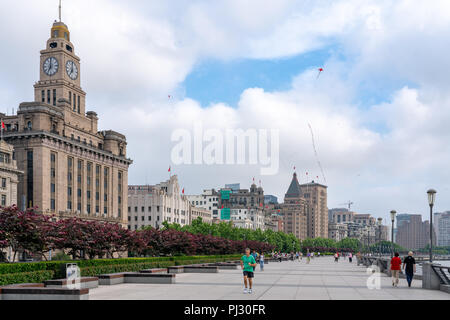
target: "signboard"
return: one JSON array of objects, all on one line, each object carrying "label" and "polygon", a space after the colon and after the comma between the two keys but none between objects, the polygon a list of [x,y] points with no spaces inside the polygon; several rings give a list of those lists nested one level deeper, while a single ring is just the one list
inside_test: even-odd
[{"label": "signboard", "polygon": [[230,200],[231,190],[221,190],[221,199],[224,200]]},{"label": "signboard", "polygon": [[231,218],[231,209],[229,208],[225,208],[221,210],[221,220],[230,220]]}]

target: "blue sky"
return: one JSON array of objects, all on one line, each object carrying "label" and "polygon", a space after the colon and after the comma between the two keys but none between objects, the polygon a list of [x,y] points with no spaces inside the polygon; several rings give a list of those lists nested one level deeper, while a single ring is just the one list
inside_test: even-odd
[{"label": "blue sky", "polygon": [[323,67],[326,62],[331,56],[333,47],[328,47],[323,49],[286,58],[265,60],[255,59],[237,59],[228,61],[214,60],[203,61],[195,66],[194,70],[189,74],[183,84],[186,91],[186,96],[198,101],[204,106],[221,102],[226,103],[235,108],[243,91],[249,88],[261,88],[267,91],[284,91],[290,89],[293,77],[294,77],[308,69]]}]

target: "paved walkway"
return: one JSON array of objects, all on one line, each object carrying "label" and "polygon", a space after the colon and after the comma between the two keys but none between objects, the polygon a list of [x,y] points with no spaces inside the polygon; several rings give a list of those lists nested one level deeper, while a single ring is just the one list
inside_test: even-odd
[{"label": "paved walkway", "polygon": [[257,271],[255,275],[254,294],[243,295],[242,270],[220,270],[218,274],[176,274],[176,284],[169,285],[131,284],[123,284],[112,286],[100,286],[99,288],[90,290],[90,300],[97,300],[343,300],[347,299],[356,300],[374,300],[378,299],[389,300],[423,300],[427,299],[450,300],[450,294],[439,291],[422,289],[420,280],[414,281],[412,289],[407,287],[406,280],[400,278],[400,284],[398,288],[392,287],[390,278],[383,274],[381,276],[381,289],[369,290],[366,284],[368,277],[365,267],[355,265],[343,260],[338,263],[333,262],[333,258],[323,257],[313,259],[310,264],[306,264],[305,260],[298,262],[272,262],[266,266],[264,272]]}]

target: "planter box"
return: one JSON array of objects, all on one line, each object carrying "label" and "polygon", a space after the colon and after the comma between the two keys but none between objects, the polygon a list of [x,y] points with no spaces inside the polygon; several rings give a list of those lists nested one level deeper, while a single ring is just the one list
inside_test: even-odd
[{"label": "planter box", "polygon": [[184,272],[187,273],[218,273],[219,269],[217,266],[184,266]]},{"label": "planter box", "polygon": [[107,274],[99,276],[99,281],[101,285],[113,285],[125,283],[155,284],[171,284],[175,283],[175,274],[149,273],[118,273],[116,274]]},{"label": "planter box", "polygon": [[[97,288],[99,285],[99,278],[97,277],[85,277],[80,279],[80,289],[90,289]],[[49,280],[44,282],[46,288],[60,288],[67,289],[67,279],[61,279],[59,280]]]},{"label": "planter box", "polygon": [[80,300],[89,300],[89,289],[70,290],[68,289],[59,289],[40,287],[22,287],[18,286],[16,287],[9,287],[1,288],[0,291],[1,300],[59,300],[63,301]]}]

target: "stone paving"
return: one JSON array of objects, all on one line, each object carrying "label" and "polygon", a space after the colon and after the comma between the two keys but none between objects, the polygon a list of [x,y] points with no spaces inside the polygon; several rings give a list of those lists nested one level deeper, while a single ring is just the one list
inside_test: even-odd
[{"label": "stone paving", "polygon": [[272,262],[265,266],[265,271],[261,272],[258,265],[255,275],[254,291],[252,295],[243,293],[242,270],[221,270],[215,274],[176,274],[176,284],[169,285],[147,284],[123,284],[112,286],[100,286],[99,288],[90,290],[90,300],[379,300],[450,300],[450,294],[435,290],[426,290],[421,288],[422,284],[420,280],[414,280],[412,288],[408,288],[406,280],[400,279],[399,287],[393,289],[390,278],[386,275],[381,274],[381,289],[369,290],[367,284],[368,275],[365,267],[357,265],[355,260],[352,264],[345,260],[335,263],[333,258],[327,257],[320,257],[312,260],[310,264],[306,264],[306,260],[291,262]]}]

